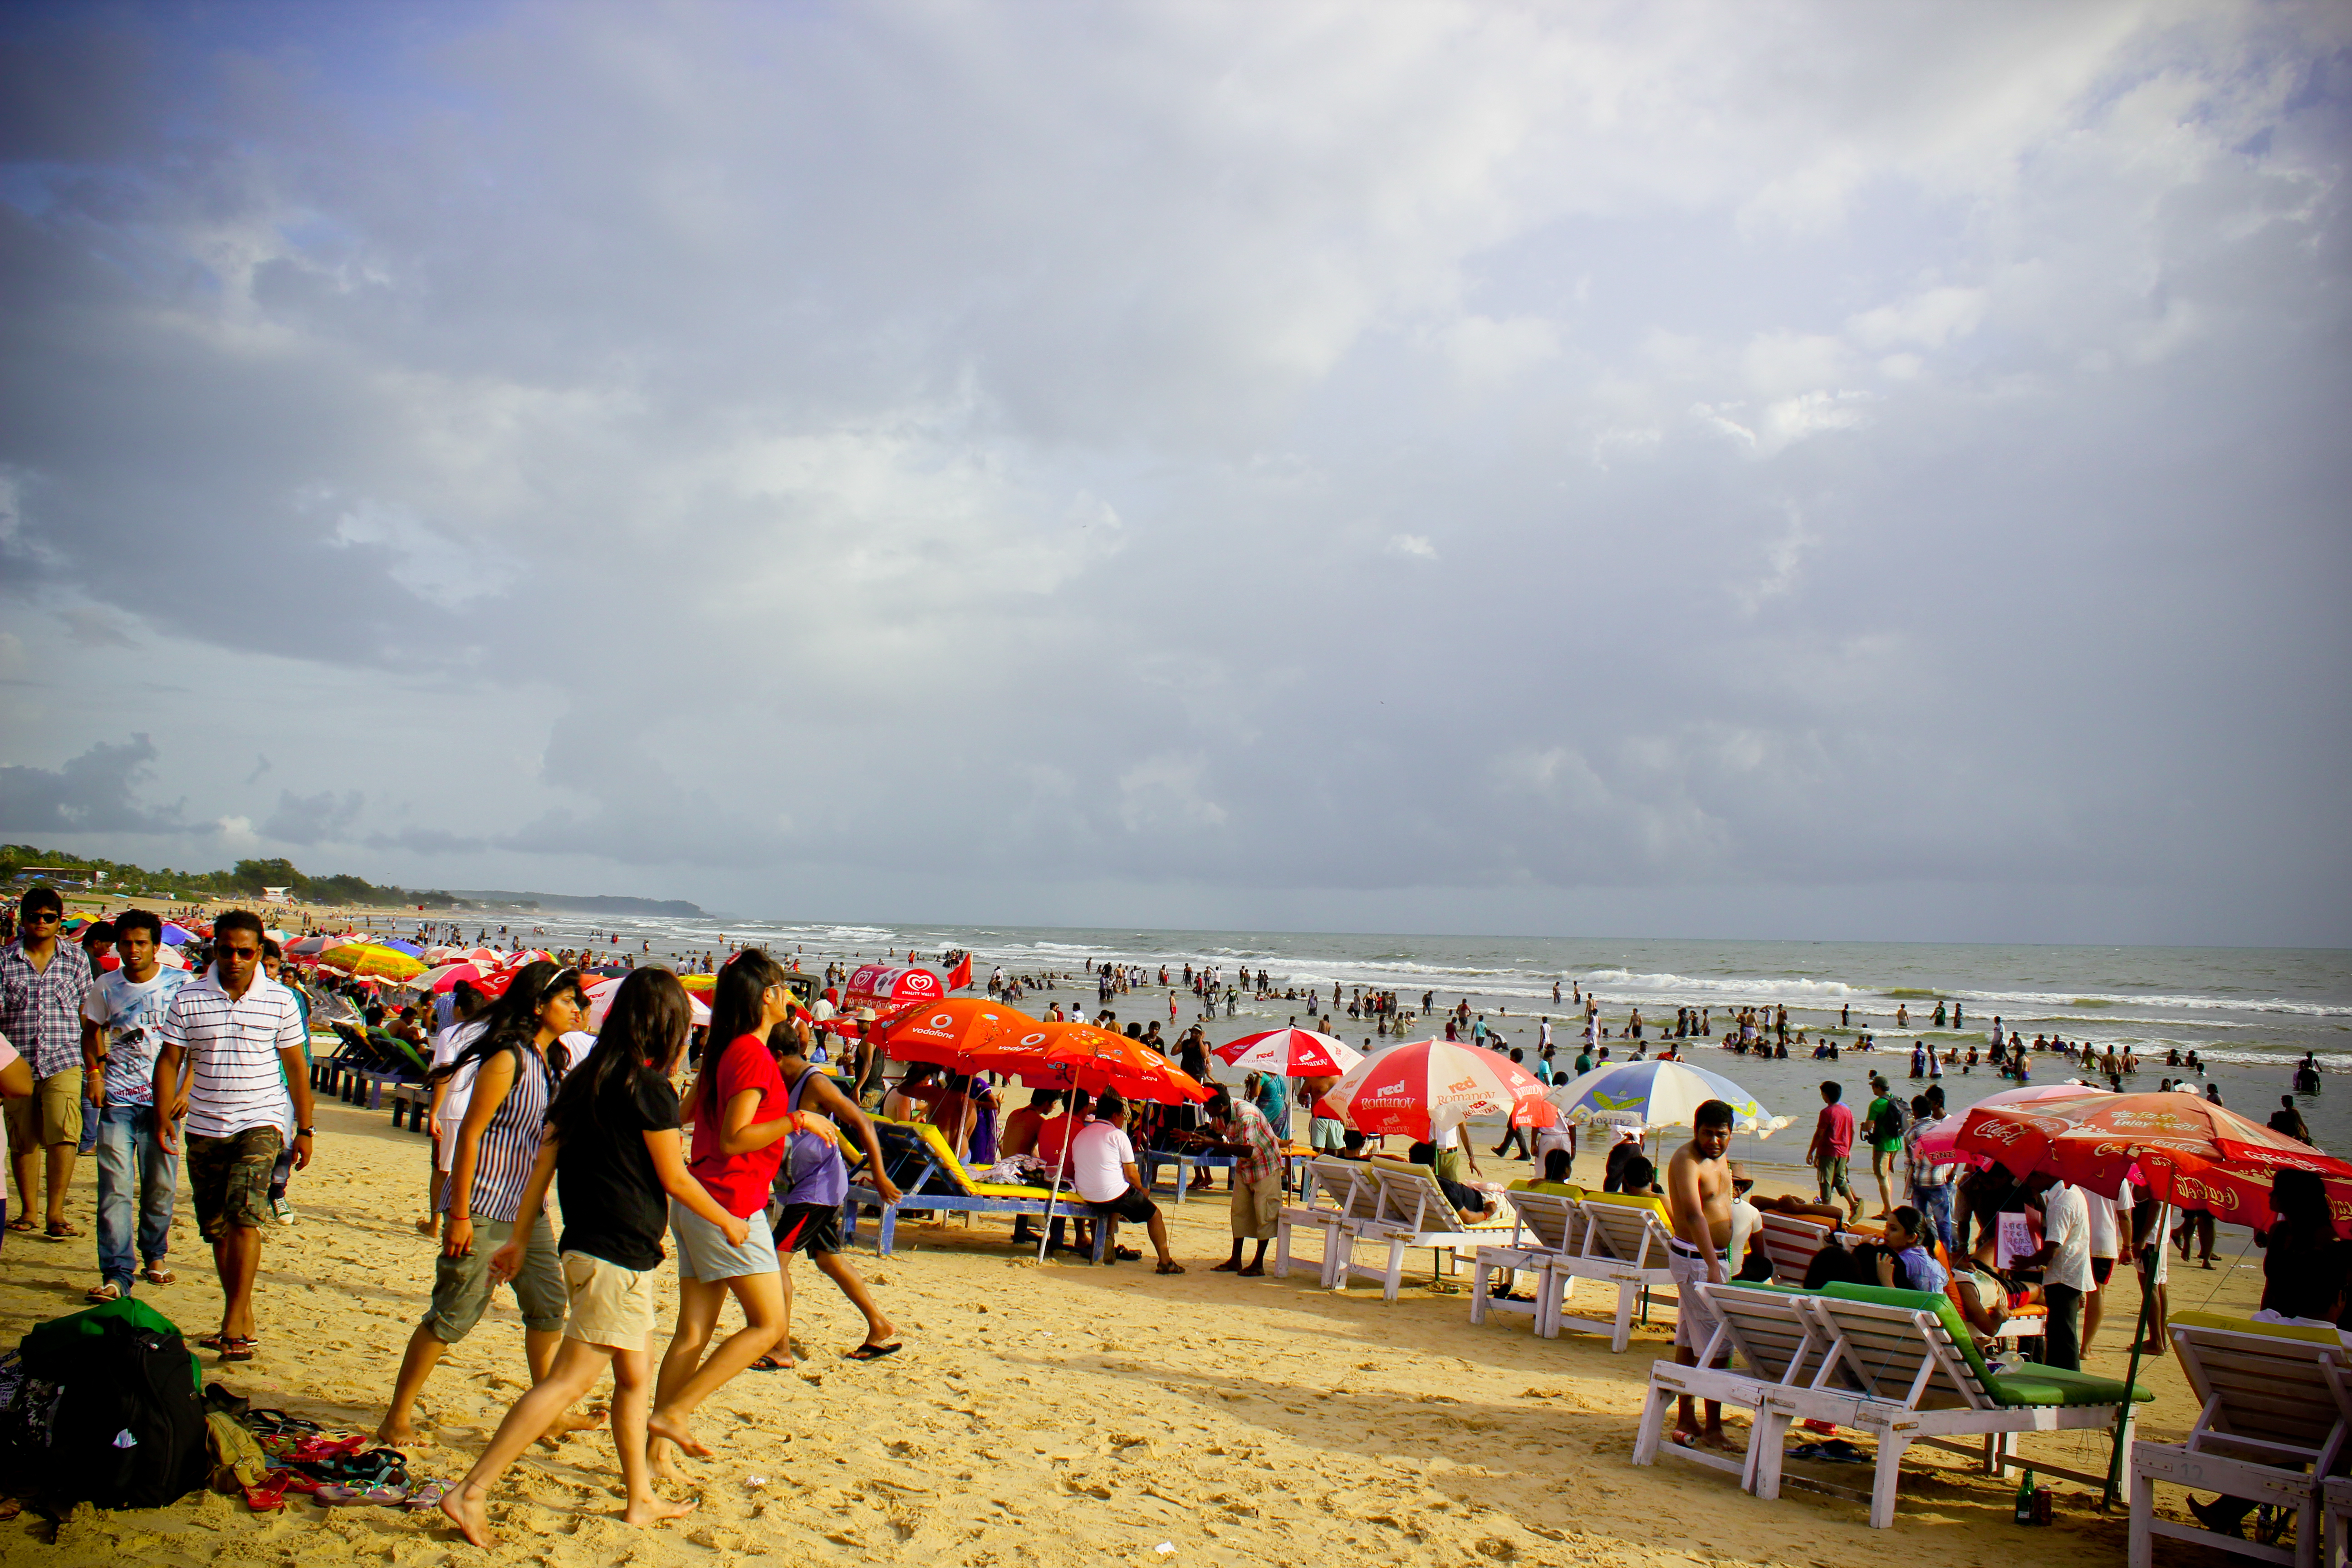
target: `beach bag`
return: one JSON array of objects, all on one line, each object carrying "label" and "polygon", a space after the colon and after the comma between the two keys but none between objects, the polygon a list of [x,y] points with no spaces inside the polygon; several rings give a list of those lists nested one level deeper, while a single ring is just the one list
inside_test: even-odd
[{"label": "beach bag", "polygon": [[21,1342],[22,1363],[28,1382],[53,1384],[60,1393],[47,1428],[45,1451],[29,1455],[26,1471],[47,1503],[62,1510],[85,1501],[108,1509],[161,1507],[205,1485],[211,1468],[197,1365],[175,1325],[151,1308],[128,1298],[37,1325]]},{"label": "beach bag", "polygon": [[222,1408],[214,1408],[205,1412],[210,1482],[215,1490],[235,1495],[259,1485],[269,1468],[268,1456],[254,1435],[236,1417]]},{"label": "beach bag", "polygon": [[1908,1124],[1908,1112],[1898,1099],[1890,1094],[1885,1100],[1885,1108],[1880,1113],[1874,1126],[1873,1136],[1879,1141],[1899,1141],[1903,1136]]}]

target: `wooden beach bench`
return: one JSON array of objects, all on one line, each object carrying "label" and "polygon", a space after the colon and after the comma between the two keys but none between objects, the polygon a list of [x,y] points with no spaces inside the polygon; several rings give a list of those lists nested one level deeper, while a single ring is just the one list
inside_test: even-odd
[{"label": "wooden beach bench", "polygon": [[[1581,1195],[1510,1189],[1504,1194],[1517,1218],[1516,1229],[1507,1242],[1477,1246],[1474,1258],[1470,1321],[1482,1324],[1490,1308],[1531,1314],[1536,1333],[1551,1338],[1559,1332],[1552,1318],[1566,1279],[1560,1266],[1581,1250],[1588,1225],[1580,1200]],[[1532,1273],[1535,1294],[1524,1303],[1507,1292],[1519,1272]],[[1498,1269],[1505,1275],[1506,1294],[1492,1295],[1489,1280]]]},{"label": "wooden beach bench", "polygon": [[1801,1387],[1823,1365],[1828,1341],[1801,1293],[1790,1286],[1728,1284],[1690,1287],[1716,1317],[1718,1325],[1693,1367],[1663,1358],[1653,1363],[1633,1454],[1635,1465],[1652,1465],[1662,1452],[1738,1475],[1743,1489],[1753,1491],[1759,1449],[1752,1423],[1750,1445],[1738,1458],[1716,1450],[1671,1442],[1665,1426],[1678,1398],[1685,1395],[1759,1413],[1768,1390],[1776,1387]]},{"label": "wooden beach bench", "polygon": [[1611,1330],[1612,1350],[1621,1353],[1627,1348],[1635,1311],[1651,1291],[1673,1289],[1667,1260],[1669,1237],[1663,1203],[1651,1195],[1587,1192],[1579,1204],[1586,1224],[1583,1247],[1552,1265],[1559,1275],[1546,1337],[1555,1337],[1562,1327],[1594,1332],[1601,1331],[1566,1310],[1578,1284],[1589,1279],[1616,1289],[1617,1296]]},{"label": "wooden beach bench", "polygon": [[[2352,1424],[2352,1357],[2333,1328],[2267,1324],[2197,1311],[2175,1316],[2169,1333],[2201,1412],[2184,1443],[2139,1443],[2130,1458],[2129,1568],[2150,1568],[2153,1537],[2163,1535],[2264,1561],[2316,1568],[2321,1559],[2323,1484],[2340,1466]],[[2207,1489],[2293,1511],[2296,1542],[2291,1551],[2159,1518],[2154,1512],[2154,1487],[2158,1483]],[[2341,1552],[2340,1526],[2330,1542],[2331,1552]]]},{"label": "wooden beach bench", "polygon": [[[1344,1287],[1359,1279],[1380,1281],[1384,1301],[1394,1301],[1400,1292],[1404,1258],[1409,1251],[1425,1247],[1432,1249],[1433,1280],[1448,1257],[1493,1237],[1497,1231],[1516,1231],[1516,1221],[1500,1219],[1465,1224],[1438,1184],[1433,1167],[1378,1157],[1364,1166],[1379,1195],[1379,1208],[1372,1221],[1342,1231],[1341,1264],[1331,1279],[1334,1286]],[[1365,1243],[1386,1247],[1385,1260],[1371,1268],[1354,1262],[1355,1246]]]},{"label": "wooden beach bench", "polygon": [[1366,1163],[1327,1155],[1312,1160],[1302,1184],[1307,1194],[1302,1202],[1285,1205],[1278,1214],[1275,1277],[1287,1279],[1293,1258],[1296,1234],[1310,1231],[1319,1238],[1318,1275],[1325,1289],[1333,1287],[1338,1270],[1352,1245],[1355,1233],[1377,1219],[1381,1205],[1380,1188],[1370,1180]]}]

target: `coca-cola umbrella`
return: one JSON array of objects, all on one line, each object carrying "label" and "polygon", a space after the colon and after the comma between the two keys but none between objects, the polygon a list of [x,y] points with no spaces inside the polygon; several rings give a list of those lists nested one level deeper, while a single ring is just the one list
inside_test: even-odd
[{"label": "coca-cola umbrella", "polygon": [[[1959,1152],[1984,1154],[2021,1178],[2041,1172],[2109,1196],[2118,1196],[2135,1176],[2161,1202],[2205,1209],[2219,1196],[2231,1199],[2238,1215],[2250,1217],[2256,1212],[2254,1193],[2282,1169],[2309,1172],[2326,1181],[2352,1181],[2352,1164],[2269,1129],[2202,1097],[2171,1091],[2117,1094],[2079,1089],[2076,1095],[2028,1104],[1971,1107],[1955,1142]],[[2135,1384],[2147,1327],[2151,1294],[2144,1287],[2126,1382]],[[2117,1494],[2127,1402],[2118,1416],[2103,1505]],[[2259,1214],[2266,1223],[2270,1208],[2265,1192],[2259,1199]],[[2158,1222],[2156,1245],[2163,1245],[2163,1224]]]},{"label": "coca-cola umbrella", "polygon": [[1288,1027],[1246,1036],[1213,1048],[1213,1054],[1224,1063],[1245,1072],[1269,1073],[1286,1078],[1339,1078],[1364,1058],[1363,1055],[1336,1037],[1315,1031]]},{"label": "coca-cola umbrella", "polygon": [[1356,1063],[1323,1097],[1346,1122],[1370,1136],[1403,1135],[1423,1142],[1476,1114],[1503,1114],[1515,1125],[1547,1125],[1556,1110],[1545,1101],[1545,1085],[1498,1053],[1454,1042],[1432,1039],[1400,1046]]},{"label": "coca-cola umbrella", "polygon": [[[2094,1092],[2104,1095],[2111,1091],[2073,1080],[2045,1085],[2027,1085],[1998,1092],[1977,1102],[1977,1106],[2028,1105],[2072,1099]],[[1965,1112],[1949,1113],[1918,1136],[1915,1145],[1919,1155],[1929,1163],[1972,1160],[1970,1155],[1958,1148],[1957,1142],[1965,1121]]]}]

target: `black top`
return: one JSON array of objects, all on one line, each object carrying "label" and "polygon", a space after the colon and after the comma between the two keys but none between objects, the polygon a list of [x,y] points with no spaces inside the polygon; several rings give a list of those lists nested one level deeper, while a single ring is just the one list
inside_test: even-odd
[{"label": "black top", "polygon": [[613,1079],[585,1128],[560,1146],[557,1166],[557,1188],[565,1223],[558,1250],[580,1251],[638,1272],[654,1269],[665,1258],[661,1242],[667,1227],[667,1201],[643,1134],[681,1126],[677,1093],[667,1079],[650,1073],[641,1076],[642,1089],[633,1095],[626,1076]]},{"label": "black top", "polygon": [[2264,1286],[2259,1306],[2286,1316],[2334,1321],[2341,1308],[2348,1279],[2352,1279],[2352,1244],[2327,1233],[2290,1235],[2283,1225],[2269,1232],[2263,1266]]}]

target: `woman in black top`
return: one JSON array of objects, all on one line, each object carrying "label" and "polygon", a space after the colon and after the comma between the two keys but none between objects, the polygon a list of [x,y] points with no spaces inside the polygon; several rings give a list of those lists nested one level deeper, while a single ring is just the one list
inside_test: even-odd
[{"label": "woman in black top", "polygon": [[[624,1521],[640,1526],[685,1514],[696,1505],[665,1500],[654,1491],[646,1430],[654,1382],[646,1344],[653,1325],[649,1272],[662,1261],[669,1198],[674,1197],[740,1246],[750,1233],[747,1222],[728,1213],[688,1171],[679,1129],[678,1101],[671,1081],[685,1050],[691,1015],[684,987],[667,969],[646,968],[627,975],[616,991],[593,1055],[559,1089],[523,1200],[523,1212],[537,1213],[551,1184],[557,1186],[566,1221],[560,1246],[572,1309],[552,1368],[509,1410],[475,1468],[439,1504],[472,1544],[489,1546],[486,1505],[488,1491],[524,1448],[611,1369],[614,1382],[612,1429],[626,1493]],[[510,1278],[522,1264],[523,1245],[512,1240],[489,1260],[493,1278]]]}]

